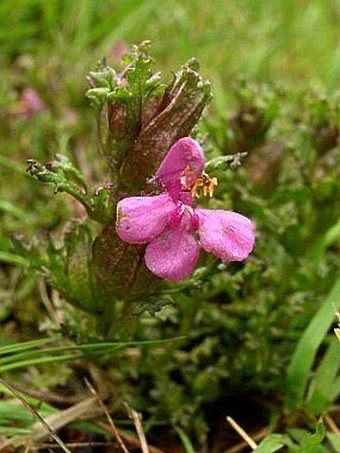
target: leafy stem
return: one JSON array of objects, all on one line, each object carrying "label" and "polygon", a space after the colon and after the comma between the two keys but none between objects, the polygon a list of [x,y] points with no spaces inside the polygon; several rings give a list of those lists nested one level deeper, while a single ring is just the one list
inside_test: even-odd
[{"label": "leafy stem", "polygon": [[88,183],[76,167],[74,167],[68,158],[64,156],[57,155],[55,161],[44,164],[32,159],[27,159],[28,165],[27,171],[34,177],[44,183],[48,183],[54,185],[55,189],[55,193],[64,192],[69,194],[83,205],[86,210],[88,215],[91,219],[103,224],[107,224],[111,219],[108,206],[109,192],[112,185],[108,184],[96,189],[93,193]]}]

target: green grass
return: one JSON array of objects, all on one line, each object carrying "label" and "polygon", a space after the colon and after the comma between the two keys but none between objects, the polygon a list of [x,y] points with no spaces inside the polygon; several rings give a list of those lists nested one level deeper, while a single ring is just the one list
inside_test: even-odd
[{"label": "green grass", "polygon": [[[321,82],[328,90],[334,90],[339,76],[339,54],[336,50],[338,36],[336,24],[339,20],[339,3],[334,0],[325,1],[279,0],[268,2],[257,0],[230,1],[218,0],[210,4],[203,1],[188,1],[167,0],[160,6],[156,0],[145,0],[137,2],[133,0],[98,2],[91,0],[83,0],[79,2],[55,1],[45,3],[39,0],[15,2],[3,1],[1,5],[1,35],[6,57],[11,60],[23,53],[35,56],[45,65],[46,61],[58,68],[61,64],[79,75],[79,68],[84,74],[84,68],[103,56],[108,55],[117,41],[129,43],[148,39],[152,40],[159,66],[169,69],[194,55],[201,60],[204,74],[221,80],[226,84],[233,83],[235,77],[246,76],[258,81],[281,80],[297,83]],[[39,67],[43,74],[48,68]]]}]

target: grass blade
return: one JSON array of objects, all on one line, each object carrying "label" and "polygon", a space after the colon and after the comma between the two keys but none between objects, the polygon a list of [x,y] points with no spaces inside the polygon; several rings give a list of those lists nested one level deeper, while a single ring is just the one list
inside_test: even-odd
[{"label": "grass blade", "polygon": [[288,368],[286,386],[286,407],[293,409],[297,409],[302,405],[308,382],[309,374],[312,368],[318,349],[325,337],[334,319],[334,307],[338,308],[340,304],[340,280],[338,280],[333,287],[328,296],[304,332],[294,352],[291,362]]},{"label": "grass blade", "polygon": [[316,416],[327,409],[327,406],[335,400],[340,392],[340,375],[339,377],[340,363],[339,357],[340,351],[340,345],[336,338],[333,338],[316,371],[315,376],[310,386],[307,398],[307,410]]},{"label": "grass blade", "polygon": [[8,354],[16,352],[20,352],[25,350],[32,349],[37,347],[46,345],[46,344],[58,341],[62,337],[56,336],[54,337],[49,337],[36,340],[34,340],[23,342],[15,343],[3,346],[0,346],[0,356],[4,354]]}]

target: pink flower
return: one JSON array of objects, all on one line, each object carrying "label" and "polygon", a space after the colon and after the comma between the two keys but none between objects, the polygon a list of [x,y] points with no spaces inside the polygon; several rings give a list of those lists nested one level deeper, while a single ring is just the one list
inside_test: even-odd
[{"label": "pink flower", "polygon": [[41,99],[39,95],[34,89],[30,88],[26,88],[22,93],[22,100],[26,111],[24,112],[26,117],[28,117],[32,116],[37,113],[46,110],[46,107],[44,103]]},{"label": "pink flower", "polygon": [[242,261],[246,259],[253,249],[254,241],[254,234],[252,222],[247,218],[235,212],[220,210],[210,210],[193,207],[195,196],[199,187],[203,187],[203,193],[212,195],[213,189],[217,183],[216,178],[210,179],[204,172],[205,161],[203,151],[197,142],[188,136],[179,140],[172,146],[157,172],[154,179],[159,182],[164,192],[160,195],[129,197],[119,201],[117,208],[117,234],[124,241],[131,244],[147,244],[145,255],[145,260],[147,268],[158,277],[176,281],[186,278],[193,272],[199,257],[199,243],[205,251],[213,253],[216,257],[224,261]]}]

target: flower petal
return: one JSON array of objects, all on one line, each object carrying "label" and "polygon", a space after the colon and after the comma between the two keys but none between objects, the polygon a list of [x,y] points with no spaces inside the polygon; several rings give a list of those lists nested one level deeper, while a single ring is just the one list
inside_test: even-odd
[{"label": "flower petal", "polygon": [[253,249],[255,237],[252,222],[246,217],[231,211],[216,210],[196,209],[195,212],[198,216],[199,220],[199,225],[198,229],[201,244],[204,249],[222,260],[229,261],[242,261],[246,259]]},{"label": "flower petal", "polygon": [[204,169],[205,161],[203,152],[198,142],[189,137],[185,137],[175,142],[164,159],[156,174],[156,178],[160,179],[164,187],[173,199],[177,200],[181,191],[181,177],[183,172],[189,168],[191,171],[190,173],[193,178],[200,177]]},{"label": "flower petal", "polygon": [[182,222],[179,228],[172,229],[170,228],[166,229],[159,239],[147,246],[145,256],[145,262],[150,271],[159,277],[175,281],[181,280],[187,277],[193,272],[199,256],[199,247],[193,235],[192,231],[188,230],[186,222]]},{"label": "flower petal", "polygon": [[165,228],[174,210],[176,210],[176,205],[166,193],[161,195],[145,197],[129,197],[122,200],[117,204],[117,225],[116,229],[118,235],[123,241],[134,244],[150,242],[159,236]]}]

